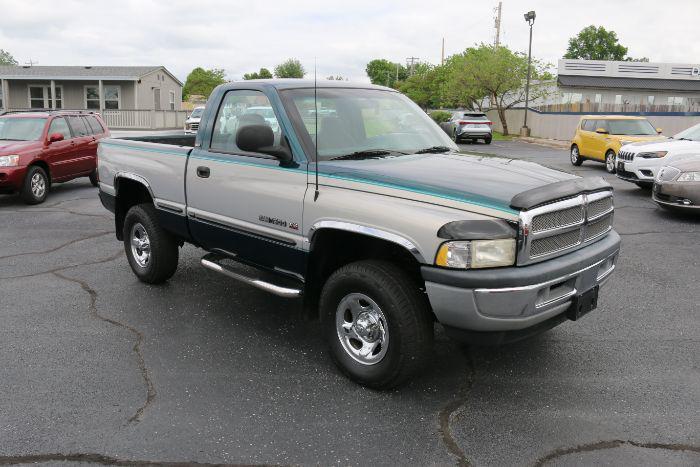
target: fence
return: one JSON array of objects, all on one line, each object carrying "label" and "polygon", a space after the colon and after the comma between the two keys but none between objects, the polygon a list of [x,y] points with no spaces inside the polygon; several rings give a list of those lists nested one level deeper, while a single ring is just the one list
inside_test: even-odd
[{"label": "fence", "polygon": [[[169,110],[132,110],[128,109],[110,110],[104,109],[101,115],[109,129],[146,130],[179,129],[184,127],[184,122],[189,112],[183,110],[179,111]],[[51,109],[28,109],[7,109],[10,111],[26,111],[28,110],[47,111]],[[87,109],[69,109],[71,110],[88,111]],[[68,110],[66,109],[57,109],[60,110]]]},{"label": "fence", "polygon": [[613,113],[621,113],[652,114],[661,113],[678,115],[679,114],[696,113],[700,112],[700,102],[693,101],[690,105],[673,105],[661,104],[657,105],[641,104],[633,104],[629,103],[623,104],[601,103],[586,102],[559,104],[551,104],[532,107],[534,110],[546,113],[588,113],[592,114],[603,113],[608,114]]}]

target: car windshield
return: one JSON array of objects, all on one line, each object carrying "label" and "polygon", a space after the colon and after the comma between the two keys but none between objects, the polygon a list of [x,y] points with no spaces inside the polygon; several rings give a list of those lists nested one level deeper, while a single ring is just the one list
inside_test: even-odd
[{"label": "car windshield", "polygon": [[197,108],[193,110],[190,116],[192,118],[200,118],[202,115],[204,109],[200,108]]},{"label": "car windshield", "polygon": [[700,124],[699,124],[680,132],[672,137],[675,139],[680,139],[696,141],[700,141]]},{"label": "car windshield", "polygon": [[656,135],[657,133],[656,129],[651,124],[648,120],[638,119],[631,119],[627,120],[621,119],[611,119],[607,121],[610,135]]},{"label": "car windshield", "polygon": [[5,117],[0,117],[0,140],[29,141],[34,141],[39,140],[42,134],[46,120],[46,118]]},{"label": "car windshield", "polygon": [[[319,159],[326,160],[342,158],[383,157],[420,152],[437,152],[437,147],[444,151],[458,151],[457,147],[431,118],[409,99],[398,92],[370,89],[332,88],[318,88],[316,102],[314,101],[314,89],[296,89],[284,90],[280,93],[297,132],[302,138],[308,152],[313,154],[317,143]],[[317,117],[315,108],[319,109]]]}]

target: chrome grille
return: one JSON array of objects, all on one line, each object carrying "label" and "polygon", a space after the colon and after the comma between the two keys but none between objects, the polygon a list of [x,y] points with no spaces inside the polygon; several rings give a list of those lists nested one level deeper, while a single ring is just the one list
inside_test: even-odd
[{"label": "chrome grille", "polygon": [[190,129],[193,130],[198,130],[199,124],[200,123],[191,123],[190,125]]},{"label": "chrome grille", "polygon": [[535,258],[573,247],[580,243],[580,230],[576,229],[565,233],[533,240],[530,249],[530,257]]},{"label": "chrome grille", "polygon": [[570,208],[539,215],[533,218],[531,230],[534,232],[544,231],[580,223],[583,219],[584,214],[583,210],[583,206],[575,206]]},{"label": "chrome grille", "polygon": [[670,181],[675,179],[675,177],[679,175],[681,171],[673,167],[666,166],[661,169],[657,177],[659,181]]},{"label": "chrome grille", "polygon": [[564,254],[579,248],[602,237],[611,230],[614,209],[611,191],[606,191],[579,195],[573,198],[563,200],[544,205],[528,211],[521,212],[521,237],[518,247],[518,255],[517,264],[521,265],[533,263]]},{"label": "chrome grille", "polygon": [[633,152],[625,151],[620,151],[617,156],[618,159],[626,161],[632,161],[634,158],[634,154]]}]

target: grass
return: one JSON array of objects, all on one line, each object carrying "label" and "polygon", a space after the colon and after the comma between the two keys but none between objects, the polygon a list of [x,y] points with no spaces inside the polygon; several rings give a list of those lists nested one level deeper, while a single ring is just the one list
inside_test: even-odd
[{"label": "grass", "polygon": [[505,135],[499,132],[495,131],[493,131],[493,135],[492,139],[495,141],[510,141],[513,139],[514,135]]}]

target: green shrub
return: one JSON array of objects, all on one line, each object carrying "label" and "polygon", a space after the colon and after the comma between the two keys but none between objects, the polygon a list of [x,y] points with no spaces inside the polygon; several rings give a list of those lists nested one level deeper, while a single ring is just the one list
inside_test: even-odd
[{"label": "green shrub", "polygon": [[430,116],[435,122],[440,123],[450,120],[451,116],[452,116],[450,112],[443,111],[439,110],[430,113]]}]

